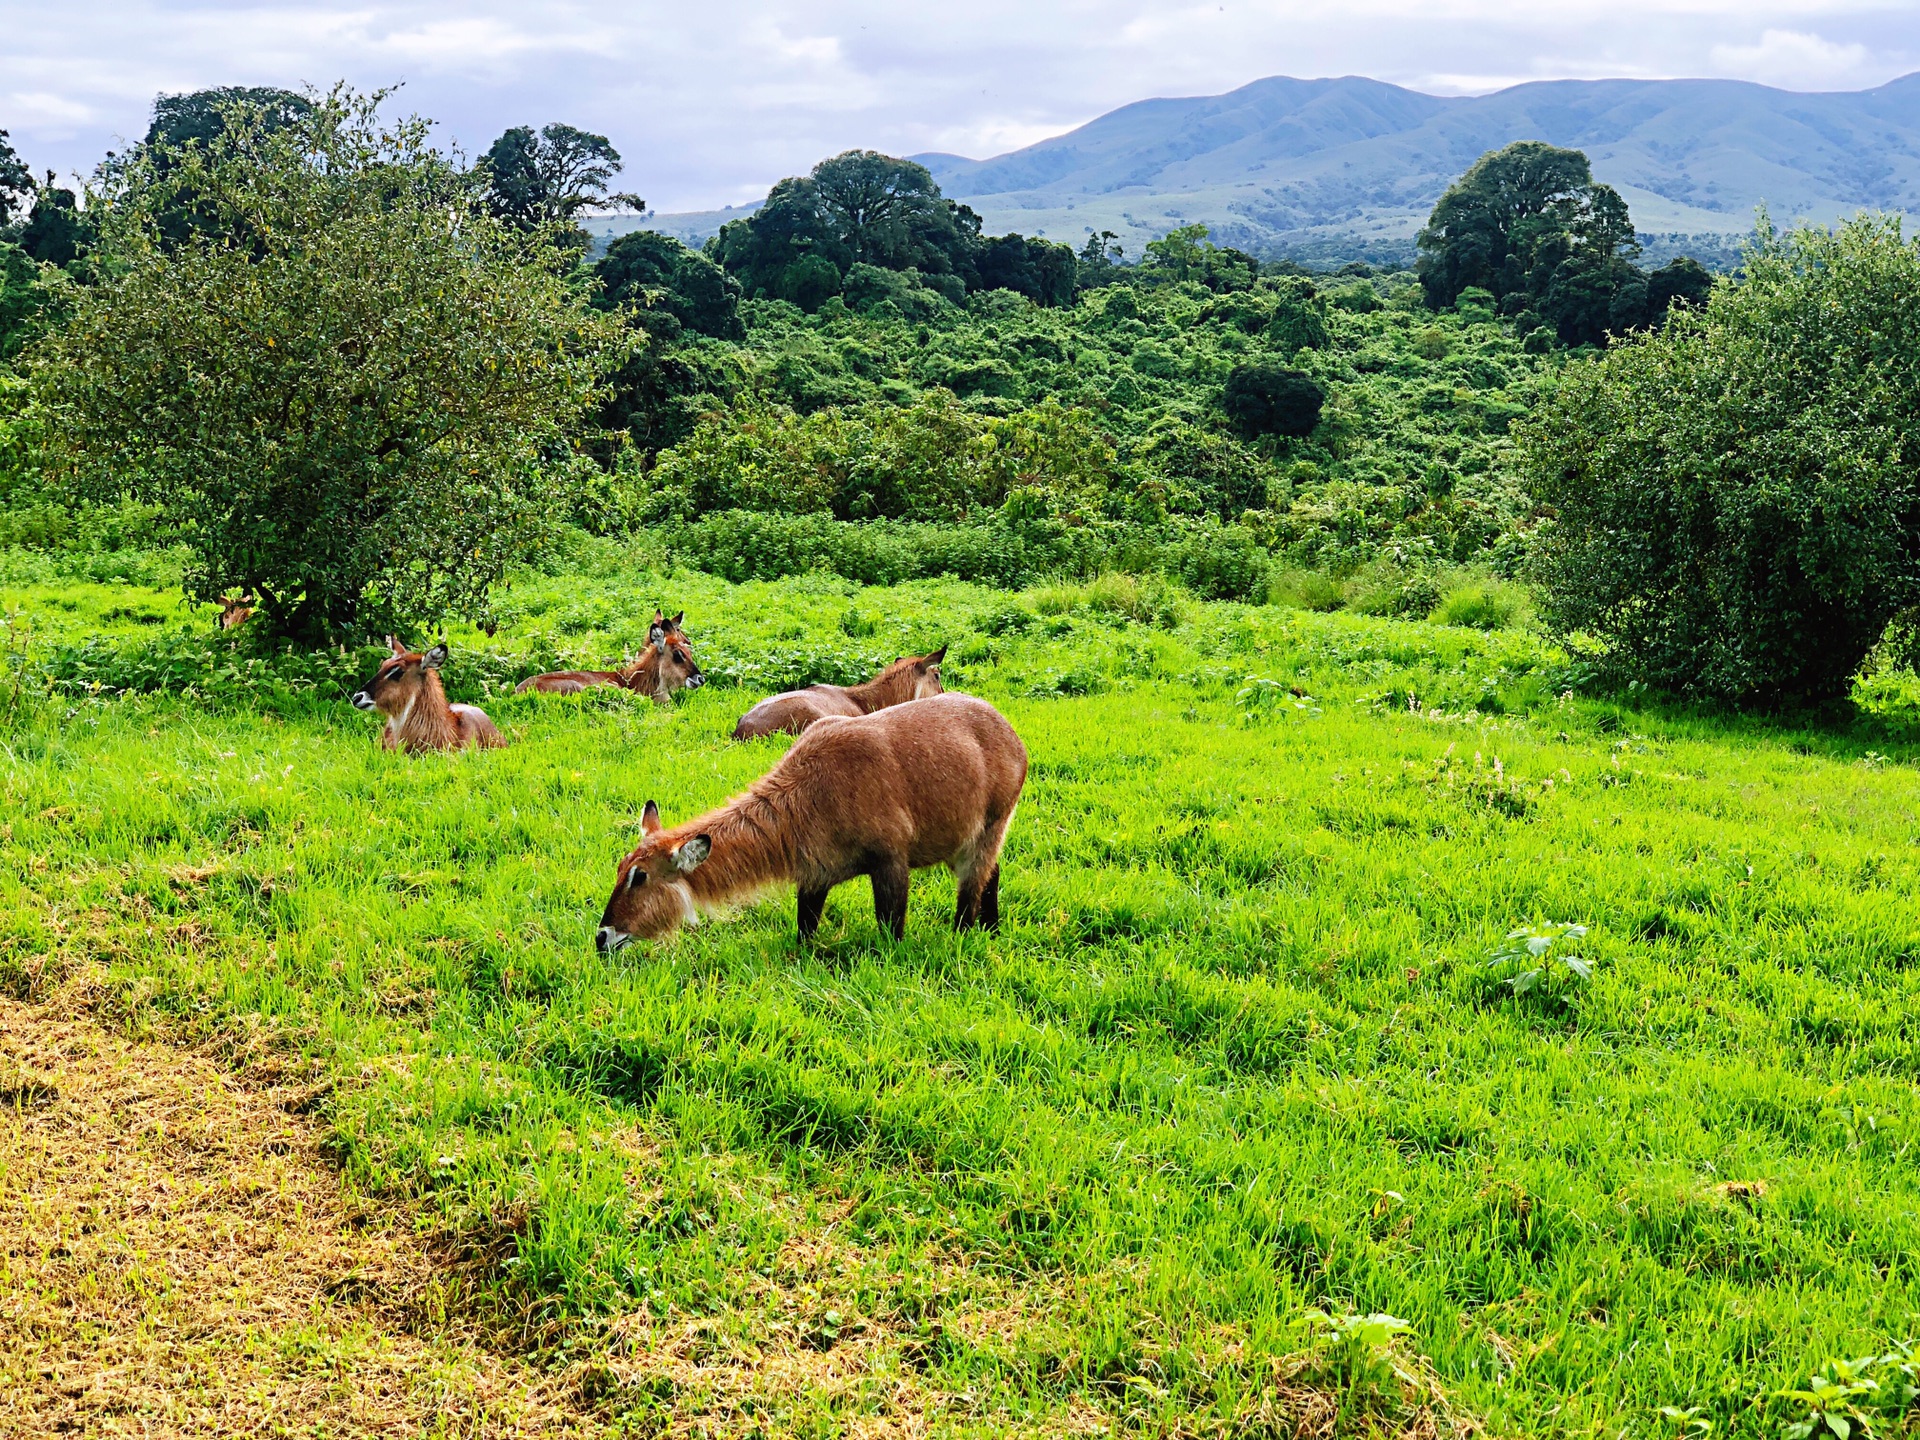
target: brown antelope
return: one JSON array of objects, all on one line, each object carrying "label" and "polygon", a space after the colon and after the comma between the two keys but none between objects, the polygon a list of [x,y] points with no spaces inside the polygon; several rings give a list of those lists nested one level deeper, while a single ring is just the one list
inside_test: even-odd
[{"label": "brown antelope", "polygon": [[377,711],[389,717],[381,739],[383,749],[411,752],[504,747],[508,742],[486,714],[475,706],[448,703],[438,671],[449,655],[444,641],[423,654],[410,652],[402,642],[389,635],[392,657],[382,663],[368,683],[350,699],[362,711]]},{"label": "brown antelope", "polygon": [[223,608],[218,620],[219,627],[222,631],[235,629],[254,614],[254,598],[251,593],[244,593],[237,596],[231,595],[224,596],[221,602]]},{"label": "brown antelope", "polygon": [[600,952],[616,951],[635,937],[653,938],[778,885],[796,885],[799,934],[804,941],[815,933],[830,889],[863,873],[872,880],[876,917],[897,939],[904,934],[911,870],[945,863],[957,879],[956,928],[999,924],[999,854],[1027,773],[1027,753],[1011,726],[992,706],[971,696],[948,694],[858,717],[826,717],[808,728],[773,769],[728,804],[670,830],[662,829],[657,805],[649,800],[642,814],[642,843],[622,860],[595,939]]},{"label": "brown antelope", "polygon": [[922,657],[909,656],[901,658],[861,685],[846,687],[823,684],[775,695],[754,705],[737,723],[731,739],[741,741],[778,733],[800,734],[816,721],[831,716],[856,717],[910,701],[943,694],[939,668],[947,647],[943,647]]},{"label": "brown antelope", "polygon": [[645,694],[660,704],[667,704],[672,693],[682,688],[698,689],[706,680],[693,658],[691,646],[681,626],[684,611],[669,619],[657,611],[650,628],[648,643],[640,657],[618,670],[577,670],[545,673],[531,677],[516,686],[516,693],[576,694],[593,686],[610,685]]}]

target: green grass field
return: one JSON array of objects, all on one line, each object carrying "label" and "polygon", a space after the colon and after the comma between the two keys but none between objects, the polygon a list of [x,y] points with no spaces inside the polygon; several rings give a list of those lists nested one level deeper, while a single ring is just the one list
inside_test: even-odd
[{"label": "green grass field", "polygon": [[[529,577],[509,592],[495,647],[603,660],[640,638],[656,600],[679,609],[716,682],[664,711],[620,695],[484,699],[513,742],[504,753],[406,759],[378,752],[375,723],[323,688],[257,705],[155,696],[26,696],[3,737],[7,821],[0,833],[0,980],[26,996],[91,973],[104,1012],[165,1034],[294,1047],[322,1062],[346,1184],[461,1242],[489,1292],[557,1344],[614,1345],[685,1323],[734,1358],[782,1343],[864,1356],[861,1383],[790,1389],[727,1421],[741,1432],[830,1434],[920,1396],[935,1430],[1053,1429],[1115,1418],[1151,1433],[1286,1431],[1281,1381],[1332,1388],[1350,1430],[1410,1424],[1409,1406],[1503,1434],[1679,1435],[1691,1406],[1720,1434],[1775,1434],[1799,1412],[1771,1392],[1919,1332],[1920,915],[1914,747],[1865,722],[1827,731],[1634,710],[1558,695],[1560,658],[1531,635],[1193,602],[1124,580],[1013,596],[943,582],[864,592],[830,578],[736,587],[604,552],[579,573]],[[953,937],[947,876],[918,877],[904,944],[877,930],[864,882],[836,891],[816,947],[796,948],[791,894],[661,946],[596,957],[590,934],[646,798],[674,823],[744,787],[786,742],[727,743],[737,713],[802,670],[847,669],[951,640],[947,682],[999,704],[1027,742],[1033,770],[1006,852],[1001,932]],[[71,584],[0,591],[32,623],[136,638],[187,613],[163,591]],[[1330,1354],[1300,1370],[1309,1310],[1403,1317],[1398,1399],[1367,1399],[1363,1366]],[[1591,980],[1515,998],[1481,963],[1515,925],[1578,921]],[[614,1387],[605,1413],[637,1434],[724,1407],[690,1382]]]}]

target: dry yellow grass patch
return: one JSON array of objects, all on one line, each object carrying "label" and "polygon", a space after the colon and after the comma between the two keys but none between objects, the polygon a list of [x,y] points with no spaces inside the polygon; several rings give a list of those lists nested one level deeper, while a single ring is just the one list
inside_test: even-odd
[{"label": "dry yellow grass patch", "polygon": [[13,1436],[125,1433],[150,1435],[321,1434],[334,1435],[553,1434],[600,1428],[577,1411],[577,1387],[448,1332],[422,1334],[420,1297],[434,1292],[434,1269],[422,1246],[377,1218],[349,1213],[337,1175],[322,1160],[315,1126],[296,1112],[307,1092],[297,1085],[246,1088],[205,1058],[164,1045],[129,1042],[84,1019],[59,1018],[47,1008],[0,1000],[0,1433]]}]

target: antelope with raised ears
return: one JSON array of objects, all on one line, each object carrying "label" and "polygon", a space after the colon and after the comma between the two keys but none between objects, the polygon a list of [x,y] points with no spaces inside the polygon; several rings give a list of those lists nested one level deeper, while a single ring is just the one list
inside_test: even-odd
[{"label": "antelope with raised ears", "polygon": [[911,870],[945,864],[957,878],[956,929],[999,924],[1000,852],[1027,773],[1027,753],[1009,723],[985,701],[953,693],[856,717],[827,717],[808,727],[774,769],[722,807],[668,830],[652,800],[642,812],[642,843],[622,860],[595,938],[599,951],[614,952],[636,937],[651,939],[779,886],[796,886],[799,935],[813,937],[831,889],[862,874],[871,878],[877,920],[897,938],[904,936]]},{"label": "antelope with raised ears", "polygon": [[235,629],[254,614],[255,599],[250,592],[237,595],[228,595],[221,598],[222,610],[218,620],[219,627],[222,631]]},{"label": "antelope with raised ears", "polygon": [[882,709],[944,693],[939,670],[947,649],[945,645],[927,655],[902,657],[862,685],[846,687],[823,684],[775,695],[754,705],[737,723],[731,739],[741,741],[778,733],[800,734],[820,719],[832,716],[852,717],[870,714]]},{"label": "antelope with raised ears", "polygon": [[486,714],[475,706],[447,702],[439,672],[449,655],[444,641],[422,654],[409,651],[396,637],[388,636],[392,657],[383,662],[365,686],[350,698],[358,710],[379,712],[389,718],[381,739],[383,749],[411,752],[504,747],[508,742]]},{"label": "antelope with raised ears", "polygon": [[684,611],[670,618],[657,611],[650,626],[648,643],[639,657],[618,670],[575,670],[538,674],[518,684],[516,693],[574,694],[599,685],[617,686],[647,695],[657,703],[666,704],[674,692],[683,688],[696,689],[705,684],[705,677],[694,660],[691,645],[681,627]]}]

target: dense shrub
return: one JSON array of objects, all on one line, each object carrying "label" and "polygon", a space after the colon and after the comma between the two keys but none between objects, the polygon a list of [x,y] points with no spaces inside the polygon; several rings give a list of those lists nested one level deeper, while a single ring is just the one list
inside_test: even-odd
[{"label": "dense shrub", "polygon": [[1920,601],[1920,246],[1900,239],[1897,222],[1862,218],[1834,232],[1807,230],[1767,240],[1750,253],[1744,279],[1715,287],[1703,311],[1679,311],[1662,334],[1621,344],[1597,364],[1570,368],[1551,402],[1524,429],[1524,456],[1535,495],[1559,512],[1538,553],[1552,624],[1604,640],[1616,673],[1663,689],[1743,703],[1815,700],[1841,694],[1894,615]]},{"label": "dense shrub", "polygon": [[[69,320],[27,352],[51,465],[72,494],[111,505],[126,496],[159,507],[193,556],[185,587],[201,601],[238,587],[258,595],[263,624],[312,641],[484,609],[490,588],[563,513],[569,470],[551,464],[598,396],[598,376],[622,347],[617,322],[586,309],[546,244],[506,229],[479,212],[469,181],[428,144],[426,122],[382,120],[377,99],[338,93],[283,126],[236,108],[217,140],[177,151],[151,146],[106,174],[101,282],[69,288]],[[193,232],[175,241],[166,224],[187,205],[197,218]]]},{"label": "dense shrub", "polygon": [[1269,435],[1302,437],[1311,433],[1319,421],[1325,398],[1324,391],[1312,378],[1300,371],[1267,364],[1251,364],[1234,367],[1226,382],[1222,406],[1231,424],[1248,439]]},{"label": "dense shrub", "polygon": [[875,404],[804,414],[751,404],[705,417],[685,442],[663,455],[652,475],[645,513],[649,520],[690,519],[727,510],[830,515],[837,519],[965,520],[999,509],[1016,489],[1047,514],[1098,513],[1113,488],[1117,459],[1112,445],[1087,413],[1049,403],[1002,418],[961,407],[951,395],[933,391],[909,407]]}]

